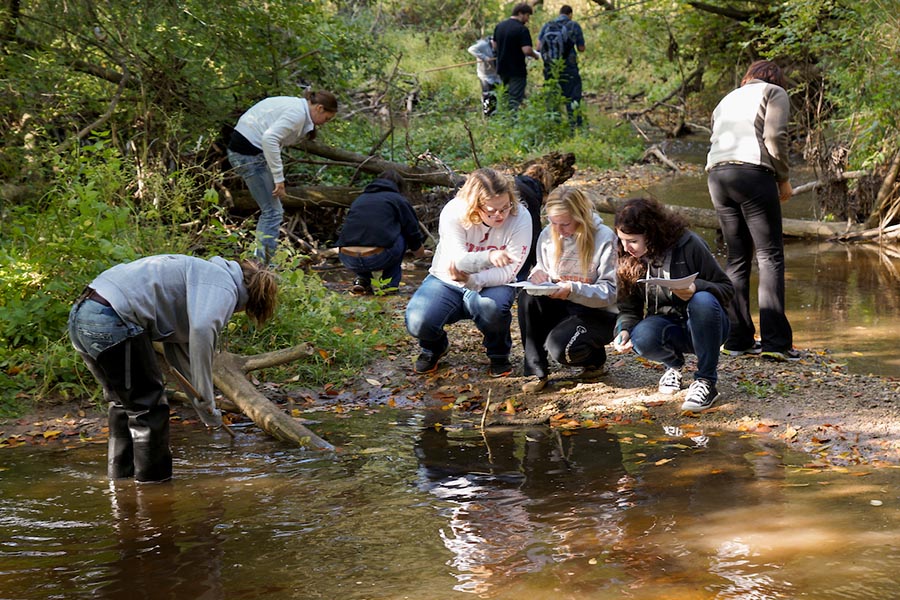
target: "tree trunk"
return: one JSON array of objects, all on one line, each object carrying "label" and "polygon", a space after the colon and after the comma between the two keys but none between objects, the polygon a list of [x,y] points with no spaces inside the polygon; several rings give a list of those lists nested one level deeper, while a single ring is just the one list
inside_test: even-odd
[{"label": "tree trunk", "polygon": [[455,187],[464,183],[465,177],[452,172],[449,168],[439,169],[426,169],[419,167],[413,167],[400,163],[396,163],[372,156],[368,156],[336,148],[313,141],[306,140],[296,146],[310,153],[335,161],[357,165],[357,169],[370,173],[377,174],[388,169],[393,169],[400,173],[406,180],[424,185],[434,186]]},{"label": "tree trunk", "polygon": [[[347,208],[358,195],[362,192],[362,188],[351,186],[309,186],[305,187],[286,187],[287,196],[281,203],[287,209],[320,207],[341,208]],[[231,202],[234,208],[242,210],[255,210],[259,207],[246,189],[232,192],[231,197]]]},{"label": "tree trunk", "polygon": [[213,366],[214,383],[230,401],[264,431],[276,439],[319,450],[334,451],[335,447],[318,436],[275,405],[259,392],[246,376],[248,371],[284,364],[312,354],[313,350],[308,344],[248,357],[227,352],[223,352],[216,355]]},{"label": "tree trunk", "polygon": [[891,213],[896,211],[896,207],[900,205],[900,201],[897,197],[893,196],[894,185],[900,172],[900,150],[895,155],[880,189],[876,201],[876,206],[866,221],[866,226],[870,228],[883,227],[888,224],[882,221],[890,221],[884,218]]},{"label": "tree trunk", "polygon": [[[832,238],[847,233],[848,227],[841,223],[831,223],[794,219],[782,219],[784,235],[788,237],[805,238]],[[707,209],[691,207],[668,206],[671,210],[686,217],[692,226],[713,229],[719,228],[719,222],[714,209]],[[606,198],[595,203],[598,211],[606,213],[614,214],[616,210],[626,199],[620,199]]]}]

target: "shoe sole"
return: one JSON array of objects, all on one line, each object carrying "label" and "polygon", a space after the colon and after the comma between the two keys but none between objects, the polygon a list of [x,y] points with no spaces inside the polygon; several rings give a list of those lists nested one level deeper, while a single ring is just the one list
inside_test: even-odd
[{"label": "shoe sole", "polygon": [[681,408],[682,412],[700,413],[709,409],[713,407],[715,403],[715,399],[707,405],[703,407],[690,407],[683,404]]},{"label": "shoe sole", "polygon": [[779,362],[799,362],[802,358],[799,356],[789,356],[783,353],[779,352],[773,352],[768,351],[759,353],[761,357]]},{"label": "shoe sole", "polygon": [[498,378],[505,377],[509,376],[512,372],[512,367],[508,370],[500,373],[496,373],[491,370],[489,370],[489,376],[493,378]]},{"label": "shoe sole", "polygon": [[721,348],[720,353],[726,356],[736,357],[746,355],[757,356],[761,354],[762,352],[761,348],[754,348],[746,350],[736,350]]}]

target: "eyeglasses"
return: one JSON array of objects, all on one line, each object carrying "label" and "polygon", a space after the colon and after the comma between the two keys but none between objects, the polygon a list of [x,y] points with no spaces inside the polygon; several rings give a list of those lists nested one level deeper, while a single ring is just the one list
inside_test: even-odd
[{"label": "eyeglasses", "polygon": [[505,207],[497,209],[489,207],[483,205],[479,205],[479,210],[483,211],[487,215],[492,217],[498,215],[505,214],[509,213],[512,208],[512,204],[507,204]]}]

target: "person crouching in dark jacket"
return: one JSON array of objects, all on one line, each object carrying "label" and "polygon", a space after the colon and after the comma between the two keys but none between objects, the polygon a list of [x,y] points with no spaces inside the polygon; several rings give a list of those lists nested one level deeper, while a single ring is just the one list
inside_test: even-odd
[{"label": "person crouching in dark jacket", "polygon": [[[615,216],[615,228],[621,243],[617,273],[619,286],[615,349],[621,352],[633,350],[646,359],[665,364],[667,369],[659,382],[659,393],[674,394],[681,390],[685,352],[697,354],[697,370],[682,406],[683,411],[699,412],[712,406],[718,394],[716,387],[720,347],[729,334],[729,320],[726,308],[734,293],[733,284],[701,238],[689,230],[685,219],[651,199],[635,198],[622,203]],[[644,279],[671,280],[695,275],[696,279],[687,286],[672,285],[664,281],[643,283]]]},{"label": "person crouching in dark jacket", "polygon": [[350,293],[357,295],[373,294],[372,281],[373,272],[380,271],[383,279],[389,281],[382,289],[386,291],[396,291],[399,287],[402,274],[402,258],[407,249],[417,258],[425,257],[424,238],[417,217],[412,207],[403,194],[405,187],[403,177],[396,171],[391,169],[383,172],[354,200],[346,216],[336,245],[339,249],[339,257],[344,267],[357,275]]}]

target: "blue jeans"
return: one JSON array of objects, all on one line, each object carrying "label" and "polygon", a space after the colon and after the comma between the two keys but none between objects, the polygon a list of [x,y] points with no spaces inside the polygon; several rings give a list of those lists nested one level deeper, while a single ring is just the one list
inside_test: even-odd
[{"label": "blue jeans", "polygon": [[515,299],[515,288],[504,285],[484,288],[479,292],[450,285],[429,274],[412,297],[407,307],[405,318],[408,333],[417,338],[422,349],[436,353],[443,352],[449,345],[444,326],[465,319],[472,319],[484,337],[483,344],[489,357],[508,357],[512,344],[510,328],[512,318],[511,307]]},{"label": "blue jeans", "polygon": [[388,288],[399,288],[402,274],[402,259],[406,249],[405,239],[401,236],[397,237],[392,246],[377,254],[363,257],[355,257],[339,253],[339,258],[342,264],[349,270],[353,272],[366,284],[371,284],[372,271],[382,271],[382,279],[389,279]]},{"label": "blue jeans", "polygon": [[735,295],[728,309],[732,324],[731,333],[725,344],[727,348],[742,350],[753,346],[755,330],[750,311],[750,278],[754,254],[759,268],[759,284],[758,291],[760,336],[763,351],[787,351],[793,346],[792,329],[785,313],[785,263],[782,228],[782,214],[776,179],[773,173],[764,168],[751,165],[725,165],[714,167],[709,173],[708,186],[727,247],[726,272],[734,285]]},{"label": "blue jeans", "polygon": [[143,329],[136,325],[127,323],[111,308],[91,300],[84,300],[76,303],[72,308],[69,315],[68,326],[69,335],[75,349],[95,360],[104,351],[142,333]]},{"label": "blue jeans", "polygon": [[251,195],[261,210],[256,229],[257,247],[255,251],[256,256],[262,261],[268,263],[275,251],[279,235],[279,230],[282,222],[284,210],[280,199],[272,195],[275,187],[274,179],[269,169],[263,154],[255,155],[245,155],[228,150],[227,155],[232,166],[245,182]]},{"label": "blue jeans", "polygon": [[710,292],[700,291],[694,294],[687,306],[687,320],[676,314],[666,315],[651,315],[639,322],[630,332],[631,340],[635,351],[641,356],[652,361],[663,363],[666,367],[680,369],[684,364],[684,353],[693,353],[697,354],[697,368],[695,378],[702,378],[713,382],[717,382],[717,368],[721,345],[728,335],[730,326],[727,313],[716,298]]}]

